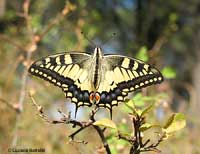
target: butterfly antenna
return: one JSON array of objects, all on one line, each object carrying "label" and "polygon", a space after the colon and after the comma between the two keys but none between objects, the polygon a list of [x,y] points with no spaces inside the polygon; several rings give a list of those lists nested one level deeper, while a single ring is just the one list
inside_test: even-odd
[{"label": "butterfly antenna", "polygon": [[81,33],[87,41],[95,47],[96,47],[96,45],[86,34],[82,31]]},{"label": "butterfly antenna", "polygon": [[112,35],[108,37],[108,39],[107,40],[103,42],[102,46],[106,45],[109,41],[110,42],[113,38],[115,38],[117,34],[115,33],[116,32],[112,33]]}]

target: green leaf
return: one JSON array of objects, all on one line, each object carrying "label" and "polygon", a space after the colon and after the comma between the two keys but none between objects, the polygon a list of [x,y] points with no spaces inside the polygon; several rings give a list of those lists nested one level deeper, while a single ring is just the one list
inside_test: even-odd
[{"label": "green leaf", "polygon": [[136,58],[137,58],[146,62],[147,60],[148,62],[149,57],[148,56],[147,49],[144,45],[143,48],[142,46],[136,56]]},{"label": "green leaf", "polygon": [[153,126],[151,124],[147,123],[143,124],[142,126],[140,126],[139,130],[142,131],[142,132],[147,130],[151,128]]},{"label": "green leaf", "polygon": [[143,116],[148,113],[153,109],[154,105],[152,104],[150,105],[142,111],[141,116]]},{"label": "green leaf", "polygon": [[112,120],[106,118],[102,118],[104,119],[101,119],[93,123],[93,125],[100,126],[109,127],[110,128],[117,129],[117,128],[115,124]]},{"label": "green leaf", "polygon": [[142,114],[142,110],[141,109],[137,109],[136,111],[137,115],[141,115]]},{"label": "green leaf", "polygon": [[126,101],[126,105],[129,109],[134,110],[135,108],[135,107],[134,103],[132,99],[130,99],[127,103]]},{"label": "green leaf", "polygon": [[170,79],[177,77],[176,76],[176,71],[171,67],[166,67],[161,71],[164,77]]},{"label": "green leaf", "polygon": [[161,128],[161,126],[159,125],[147,123],[145,123],[141,126],[140,126],[139,130],[143,132],[151,128]]},{"label": "green leaf", "polygon": [[186,125],[186,120],[184,114],[180,113],[176,113],[172,115],[167,121],[163,128],[164,131],[169,134],[179,130],[185,127]]},{"label": "green leaf", "polygon": [[115,146],[111,146],[110,149],[112,154],[118,154],[117,148]]},{"label": "green leaf", "polygon": [[125,103],[125,107],[127,108],[124,108],[125,111],[129,113],[132,112],[134,115],[136,113],[136,109],[134,103],[134,102],[131,98],[129,101]]}]

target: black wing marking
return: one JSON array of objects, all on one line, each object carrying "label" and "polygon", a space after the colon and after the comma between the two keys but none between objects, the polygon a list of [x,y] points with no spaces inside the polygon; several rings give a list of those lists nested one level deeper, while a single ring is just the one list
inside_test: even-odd
[{"label": "black wing marking", "polygon": [[73,104],[74,102],[76,106],[76,111],[77,113],[77,109],[81,106],[90,106],[92,105],[89,100],[90,88],[91,90],[90,85],[86,84],[88,83],[88,73],[86,68],[90,60],[91,55],[83,53],[63,53],[61,54],[57,54],[42,58],[33,63],[30,67],[28,71],[33,75],[34,75],[52,83],[56,86],[60,87],[64,91],[66,98],[70,98]]},{"label": "black wing marking", "polygon": [[125,98],[128,94],[129,93],[142,88],[149,86],[153,84],[161,83],[163,81],[163,77],[161,73],[155,68],[150,65],[143,62],[143,61],[123,56],[115,55],[106,55],[108,56],[104,56],[104,79],[99,87],[98,91],[101,97],[99,103],[96,105],[100,107],[104,107],[108,108],[112,113],[112,107],[118,105],[119,102],[123,102]]}]

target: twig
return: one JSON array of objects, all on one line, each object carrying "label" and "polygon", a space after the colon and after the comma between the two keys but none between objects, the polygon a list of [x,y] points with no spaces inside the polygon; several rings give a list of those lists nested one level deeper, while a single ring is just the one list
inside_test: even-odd
[{"label": "twig", "polygon": [[[107,154],[111,154],[110,148],[108,144],[104,134],[105,128],[102,129],[98,126],[94,125],[93,126],[97,132],[100,137],[105,149],[107,153]],[[91,113],[90,116],[90,118],[94,124],[95,121],[95,117],[94,119],[95,113],[100,109],[98,108],[94,108]]]},{"label": "twig", "polygon": [[[0,39],[1,37],[3,41],[4,40],[10,43],[26,53],[25,66],[22,77],[22,85],[20,91],[19,99],[18,102],[19,112],[16,117],[15,128],[14,132],[15,131],[12,143],[12,146],[14,146],[17,144],[18,134],[18,126],[17,124],[19,120],[20,122],[20,114],[23,110],[23,105],[26,94],[27,79],[28,73],[26,68],[30,62],[31,60],[32,54],[35,50],[36,52],[38,42],[41,41],[41,40],[48,31],[55,25],[60,22],[60,20],[64,18],[64,16],[68,14],[71,10],[73,10],[71,6],[70,5],[66,5],[64,9],[62,11],[54,20],[53,24],[49,24],[43,34],[37,35],[34,34],[33,29],[31,23],[31,18],[29,14],[30,0],[24,0],[23,7],[23,12],[21,16],[24,17],[25,21],[26,21],[26,25],[28,36],[30,36],[29,41],[30,39],[30,43],[26,46],[25,47],[20,44],[1,34],[0,35]],[[55,120],[54,123],[56,123]],[[43,118],[45,118],[44,116]]]},{"label": "twig", "polygon": [[72,119],[71,120],[71,115],[70,111],[68,115],[67,115],[64,113],[59,109],[57,110],[61,115],[63,117],[57,120],[50,120],[46,114],[44,113],[43,108],[42,106],[38,105],[32,95],[29,92],[29,95],[31,99],[34,106],[35,106],[39,113],[38,115],[45,121],[51,124],[72,124],[72,126],[73,128],[77,126],[81,127],[76,131],[70,135],[68,137],[71,139],[69,140],[77,143],[81,143],[86,144],[88,143],[86,141],[82,141],[74,140],[75,135],[82,131],[83,130],[91,125],[92,125],[93,121],[91,121],[91,120],[87,122],[83,121],[79,121]]},{"label": "twig", "polygon": [[154,44],[154,45],[150,51],[149,50],[150,57],[153,57],[157,55],[163,45],[167,40],[167,36],[163,35],[162,36],[158,38]]},{"label": "twig", "polygon": [[93,125],[93,126],[98,133],[101,139],[105,149],[107,153],[107,154],[111,154],[110,148],[104,135],[103,131],[99,126]]},{"label": "twig", "polygon": [[88,122],[84,121],[79,121],[72,119],[71,120],[71,115],[70,113],[67,115],[64,113],[59,109],[58,108],[58,113],[60,113],[62,117],[63,118],[61,118],[57,120],[49,120],[49,119],[45,113],[44,114],[43,107],[39,105],[38,105],[32,95],[29,92],[29,95],[31,99],[34,106],[35,106],[39,113],[39,115],[42,119],[51,124],[72,124],[72,128],[73,127],[79,126],[80,128],[76,131],[70,135],[68,136],[73,140],[75,135],[84,129],[89,126],[94,122],[90,120]]},{"label": "twig", "polygon": [[69,136],[73,141],[74,137],[74,136],[86,128],[92,125],[95,121],[94,116],[95,114],[98,110],[98,108],[95,108],[95,110],[94,108],[90,114],[88,122],[80,122],[84,124],[76,131],[70,135]]},{"label": "twig", "polygon": [[[18,101],[20,113],[23,111],[23,105],[25,97],[26,91],[27,77],[28,73],[26,69],[24,69],[22,77],[22,85],[20,91],[19,99]],[[24,0],[23,6],[24,12],[23,11],[24,16],[25,16],[28,18],[24,18],[26,19],[27,26],[27,30],[32,32],[30,25],[30,21],[28,17],[28,16],[29,8],[30,3],[29,0]],[[18,123],[20,120],[20,114],[17,114],[16,117],[15,127],[15,131],[14,136],[12,142],[12,146],[16,146],[18,137]],[[32,53],[27,51],[29,50],[26,48],[25,47],[26,54],[27,52],[26,59],[25,61],[29,62],[31,59],[31,55]]]},{"label": "twig", "polygon": [[[157,149],[157,146],[162,142],[165,137],[166,134],[164,132],[160,137],[157,142],[152,144],[148,146],[147,145],[146,147],[147,143],[143,145],[143,150],[142,148],[141,152],[152,151],[159,152],[157,153],[161,152],[161,151]],[[149,144],[150,141],[151,140],[147,140]]]},{"label": "twig", "polygon": [[20,111],[16,109],[16,107],[12,106],[14,105],[5,100],[1,98],[0,97],[0,102],[4,103],[5,104],[11,109],[15,110],[16,111]]},{"label": "twig", "polygon": [[89,124],[82,126],[84,127],[81,127],[76,131],[67,137],[71,138],[71,140],[74,140],[75,135],[76,135],[83,130],[93,124],[91,123],[87,123]]},{"label": "twig", "polygon": [[88,142],[87,141],[79,140],[73,140],[71,139],[68,143],[72,142],[84,144],[88,144]]},{"label": "twig", "polygon": [[66,0],[66,4],[65,6],[61,12],[61,13],[58,14],[46,27],[42,33],[38,35],[38,38],[41,40],[50,30],[62,20],[63,20],[64,17],[75,9],[76,7],[69,2],[68,1],[68,4]]},{"label": "twig", "polygon": [[130,150],[130,154],[140,154],[142,152],[152,151],[156,152],[160,152],[161,151],[157,149],[157,147],[163,140],[165,136],[165,134],[164,134],[159,138],[157,142],[152,144],[148,145],[150,141],[150,139],[148,139],[145,141],[144,142],[141,135],[141,131],[140,128],[144,123],[144,117],[140,116],[137,114],[135,115],[131,115],[131,116],[133,123],[134,135],[132,137],[128,137],[124,136],[118,132],[118,138],[121,139],[122,139],[130,143],[132,146]]},{"label": "twig", "polygon": [[119,131],[118,133],[118,138],[121,139],[128,141],[128,142],[133,144],[136,140],[136,138],[134,137],[130,137],[132,138],[124,136],[122,134],[121,135]]},{"label": "twig", "polygon": [[48,116],[44,113],[43,108],[42,106],[37,104],[31,93],[29,93],[29,95],[31,99],[32,103],[36,108],[39,113],[39,115],[42,119],[51,124],[62,124],[60,123],[66,124],[70,123],[74,125],[77,125],[81,127],[83,126],[83,121],[82,123],[78,121],[71,119],[71,115],[70,113],[67,115],[64,113],[59,109],[57,110],[60,115],[61,113],[62,118],[61,118],[58,120],[49,120]]},{"label": "twig", "polygon": [[[43,107],[37,104],[35,100],[31,94],[29,92],[29,95],[31,99],[34,106],[35,106],[39,113],[39,115],[42,119],[51,124],[70,124],[74,125],[71,127],[74,127],[79,126],[80,128],[68,136],[71,140],[72,141],[74,141],[74,138],[76,135],[91,125],[93,126],[94,128],[97,132],[101,139],[105,149],[106,149],[107,154],[111,154],[111,152],[108,144],[104,135],[105,128],[103,129],[102,130],[99,126],[93,125],[92,124],[96,121],[95,120],[94,117],[99,108],[94,108],[90,114],[89,116],[89,120],[87,121],[79,121],[71,119],[71,115],[70,113],[67,115],[60,110],[58,108],[58,111],[61,115],[63,117],[57,120],[49,120],[46,114],[44,114]],[[75,142],[79,143],[83,143],[85,144],[88,142],[82,141],[75,141]]]}]

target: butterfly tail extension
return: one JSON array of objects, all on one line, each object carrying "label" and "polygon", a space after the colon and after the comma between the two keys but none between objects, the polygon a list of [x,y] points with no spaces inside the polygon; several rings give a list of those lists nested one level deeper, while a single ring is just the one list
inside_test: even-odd
[{"label": "butterfly tail extension", "polygon": [[74,118],[78,117],[77,116],[78,108],[79,108],[78,105],[75,105],[75,109],[74,116],[75,114]]},{"label": "butterfly tail extension", "polygon": [[108,110],[110,110],[110,118],[112,121],[112,107]]}]

